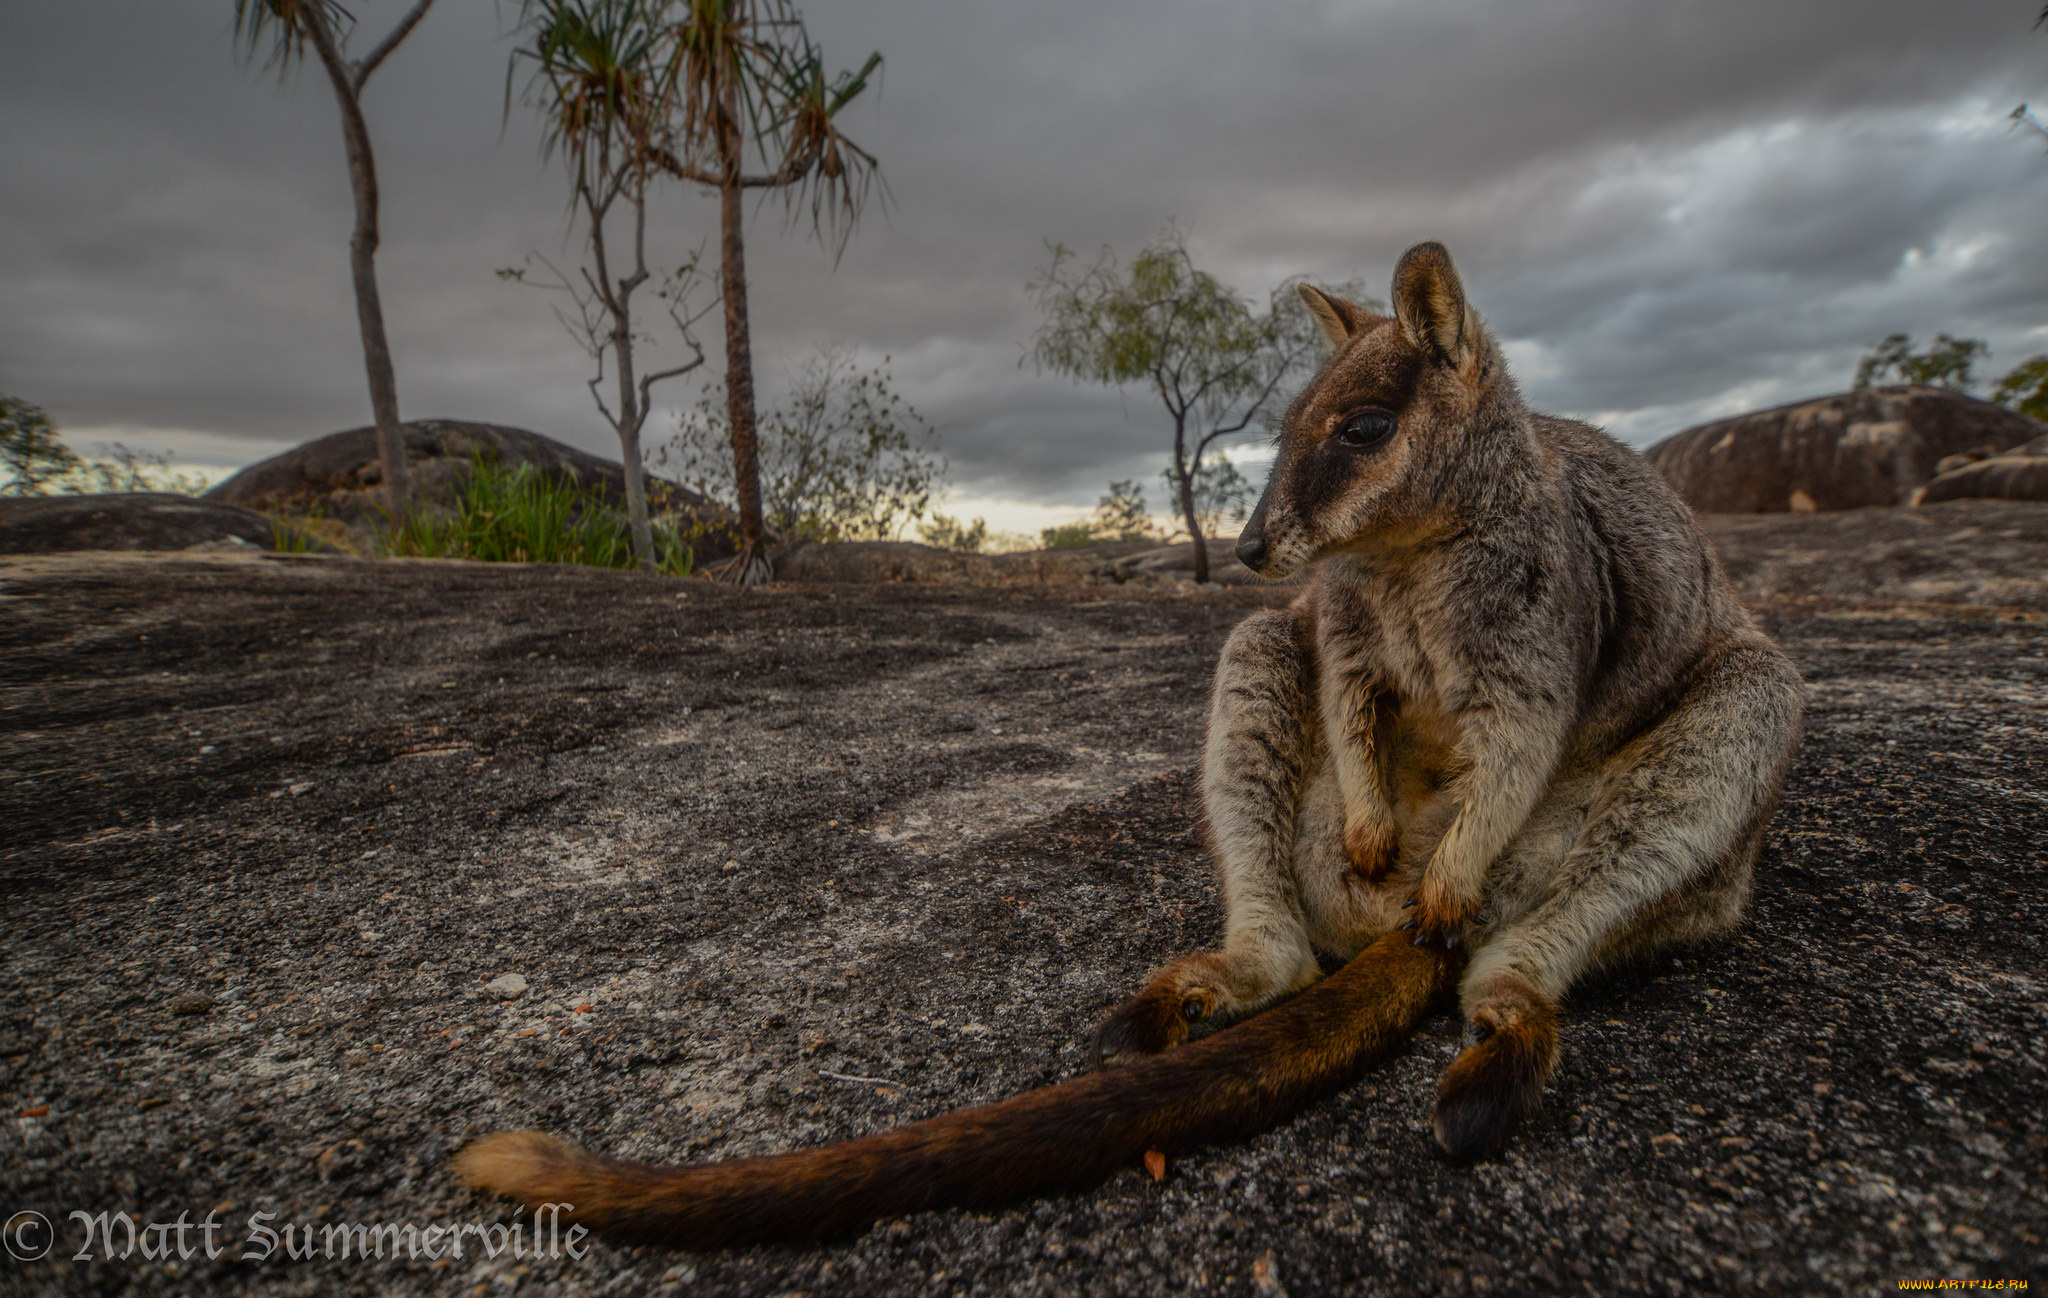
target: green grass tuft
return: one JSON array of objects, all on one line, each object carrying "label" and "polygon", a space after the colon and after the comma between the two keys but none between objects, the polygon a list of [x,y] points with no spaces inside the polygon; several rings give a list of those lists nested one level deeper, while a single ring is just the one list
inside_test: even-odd
[{"label": "green grass tuft", "polygon": [[[610,568],[634,567],[626,514],[566,476],[545,473],[526,463],[507,469],[493,455],[474,456],[469,476],[458,489],[454,509],[445,513],[417,510],[380,533],[379,549],[386,556],[466,559],[485,562],[563,563]],[[653,520],[656,570],[669,575],[688,576],[694,568],[694,555],[682,525],[671,517]]]},{"label": "green grass tuft", "polygon": [[307,529],[307,525],[316,523],[323,517],[322,512],[315,506],[300,514],[289,516],[277,508],[267,511],[272,537],[272,550],[279,553],[304,554],[316,552],[320,544]]}]

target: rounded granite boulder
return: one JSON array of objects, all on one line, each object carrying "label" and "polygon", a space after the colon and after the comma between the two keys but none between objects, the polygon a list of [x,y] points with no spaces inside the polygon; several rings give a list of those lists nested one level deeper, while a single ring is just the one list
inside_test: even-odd
[{"label": "rounded granite boulder", "polygon": [[2048,434],[2027,444],[1995,455],[1958,455],[1943,463],[1935,477],[1915,494],[1912,503],[1920,505],[1958,499],[1994,499],[2048,501]]},{"label": "rounded granite boulder", "polygon": [[[255,552],[277,549],[278,526],[266,515],[244,508],[172,493],[128,492],[0,499],[0,554],[28,554],[89,550],[159,551],[201,549]],[[309,538],[297,538],[295,549],[322,550],[327,546]]]},{"label": "rounded granite boulder", "polygon": [[[350,519],[382,516],[382,471],[373,428],[363,427],[326,435],[244,468],[204,493],[206,499],[263,511],[310,512]],[[616,504],[624,499],[623,466],[529,430],[469,421],[429,419],[406,422],[407,461],[413,493],[424,502],[441,503],[452,499],[455,487],[478,455],[493,457],[507,468],[530,463],[542,472],[569,477],[580,487]],[[696,493],[649,475],[650,502],[658,509],[669,503],[681,509],[704,503]]]},{"label": "rounded granite boulder", "polygon": [[1836,510],[1905,504],[1936,475],[1937,464],[1948,456],[1976,452],[1990,457],[2044,435],[2043,426],[2030,418],[1959,392],[1929,386],[1897,386],[1857,390],[1724,419],[1681,431],[1644,452],[1695,510],[1705,513],[1759,513]]}]

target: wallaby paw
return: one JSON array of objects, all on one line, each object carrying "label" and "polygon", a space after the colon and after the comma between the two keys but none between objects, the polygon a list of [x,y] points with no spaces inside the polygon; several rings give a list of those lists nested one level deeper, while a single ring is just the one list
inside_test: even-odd
[{"label": "wallaby paw", "polygon": [[1392,826],[1371,821],[1360,821],[1347,825],[1343,839],[1346,855],[1354,871],[1368,883],[1380,883],[1391,873],[1398,862],[1399,846],[1397,830]]},{"label": "wallaby paw", "polygon": [[1406,907],[1413,914],[1399,927],[1412,933],[1414,945],[1434,945],[1446,950],[1456,950],[1462,943],[1462,932],[1468,925],[1485,922],[1478,895],[1460,896],[1434,885],[1426,875],[1422,885]]},{"label": "wallaby paw", "polygon": [[1112,1067],[1162,1052],[1186,1041],[1194,1027],[1215,1013],[1218,1000],[1214,992],[1203,988],[1183,986],[1178,979],[1161,976],[1111,1014],[1098,1028],[1090,1055],[1094,1068]]},{"label": "wallaby paw", "polygon": [[1523,987],[1503,1003],[1491,1002],[1475,1010],[1469,1025],[1474,1042],[1461,1052],[1442,1077],[1432,1119],[1435,1138],[1453,1161],[1463,1163],[1497,1154],[1519,1123],[1536,1110],[1556,1056],[1555,1010],[1535,989]]}]

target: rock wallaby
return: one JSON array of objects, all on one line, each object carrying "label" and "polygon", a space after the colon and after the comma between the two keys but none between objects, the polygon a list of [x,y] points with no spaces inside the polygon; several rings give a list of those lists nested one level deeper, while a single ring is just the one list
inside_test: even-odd
[{"label": "rock wallaby", "polygon": [[[1303,295],[1334,350],[1288,411],[1271,480],[1237,547],[1247,565],[1275,579],[1312,568],[1305,591],[1287,607],[1249,616],[1228,639],[1215,681],[1204,762],[1204,809],[1228,913],[1222,947],[1172,960],[1098,1032],[1099,1072],[991,1105],[812,1150],[710,1165],[663,1167],[603,1160],[536,1131],[486,1135],[456,1155],[465,1182],[533,1204],[552,1201],[601,1234],[695,1248],[831,1236],[887,1215],[1093,1185],[1143,1153],[1247,1136],[1353,1080],[1395,1048],[1455,983],[1470,1041],[1439,1084],[1434,1132],[1454,1159],[1488,1155],[1537,1104],[1557,1054],[1557,1002],[1582,975],[1726,930],[1742,917],[1761,838],[1800,731],[1803,691],[1796,671],[1739,606],[1688,509],[1643,459],[1587,425],[1531,413],[1439,243],[1405,253],[1394,275],[1391,318],[1310,288]],[[1349,961],[1324,979],[1318,954]]]}]

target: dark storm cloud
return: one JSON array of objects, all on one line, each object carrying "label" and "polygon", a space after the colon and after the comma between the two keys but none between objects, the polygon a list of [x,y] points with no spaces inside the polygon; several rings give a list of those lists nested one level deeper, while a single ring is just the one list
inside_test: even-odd
[{"label": "dark storm cloud", "polygon": [[[1536,400],[1644,441],[1702,416],[1841,387],[1863,346],[1893,329],[1984,335],[2004,362],[2048,347],[2042,316],[2048,159],[2004,128],[2004,112],[2048,82],[2048,38],[2030,33],[2028,3],[1635,3],[1619,0],[1412,4],[895,3],[812,6],[812,28],[842,65],[878,48],[889,58],[881,95],[854,111],[852,132],[883,158],[895,205],[869,217],[838,267],[770,204],[751,227],[757,345],[767,386],[811,348],[840,342],[890,360],[900,389],[940,428],[963,490],[1087,502],[1109,476],[1155,475],[1164,431],[1142,394],[1079,388],[1017,364],[1034,321],[1023,288],[1051,240],[1129,250],[1174,217],[1192,229],[1198,256],[1251,293],[1294,271],[1383,283],[1402,246],[1445,237]],[[300,73],[285,87],[229,58],[227,0],[15,5],[0,55],[8,182],[0,192],[0,387],[44,402],[70,428],[113,428],[229,462],[367,417],[346,275],[347,189],[333,107],[322,81]],[[535,294],[492,277],[533,249],[568,257],[561,179],[543,164],[524,114],[502,126],[503,11],[477,0],[444,0],[368,92],[385,190],[383,282],[405,410],[521,423],[603,450],[609,435],[588,403],[585,365]],[[678,193],[657,231],[661,256],[677,261],[714,229],[708,204]],[[376,29],[397,6],[366,1],[359,10]]]}]

